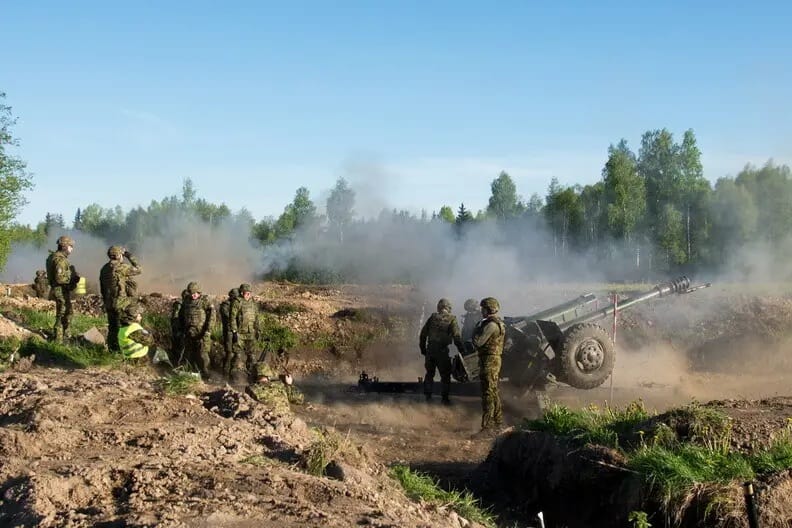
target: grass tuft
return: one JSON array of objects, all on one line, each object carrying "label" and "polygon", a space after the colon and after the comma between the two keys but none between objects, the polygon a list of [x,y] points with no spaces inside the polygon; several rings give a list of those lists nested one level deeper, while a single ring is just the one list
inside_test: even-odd
[{"label": "grass tuft", "polygon": [[345,441],[336,433],[326,429],[313,429],[316,440],[309,445],[303,457],[303,464],[306,472],[312,475],[320,477],[325,475],[327,467],[344,447]]},{"label": "grass tuft", "polygon": [[409,497],[415,500],[421,500],[436,504],[448,506],[465,519],[493,528],[497,526],[495,516],[488,510],[481,507],[478,500],[468,491],[463,492],[454,490],[450,491],[443,490],[430,476],[415,471],[404,465],[397,465],[390,469],[390,475],[399,482]]},{"label": "grass tuft", "polygon": [[158,383],[159,387],[165,394],[174,395],[185,395],[194,392],[195,387],[200,383],[200,379],[190,372],[180,369],[176,369],[170,374],[161,378]]},{"label": "grass tuft", "polygon": [[120,355],[109,353],[103,345],[90,344],[90,343],[78,345],[46,341],[35,335],[22,342],[19,348],[20,356],[36,355],[36,364],[51,365],[57,365],[69,368],[107,367],[119,366],[123,361]]}]

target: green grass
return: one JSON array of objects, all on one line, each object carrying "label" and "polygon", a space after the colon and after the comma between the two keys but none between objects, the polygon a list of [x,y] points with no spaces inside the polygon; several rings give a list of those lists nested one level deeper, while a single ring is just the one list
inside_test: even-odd
[{"label": "green grass", "polygon": [[700,485],[727,485],[792,468],[792,424],[766,448],[754,450],[750,455],[731,450],[731,420],[723,413],[695,402],[660,415],[647,411],[640,400],[620,409],[590,407],[575,411],[565,406],[555,405],[548,408],[543,418],[524,422],[522,429],[547,432],[569,438],[575,443],[603,445],[618,450],[625,456],[627,468],[642,475],[647,485],[654,491],[667,507],[682,505]]},{"label": "green grass", "polygon": [[448,506],[465,519],[479,523],[485,526],[493,528],[497,527],[495,517],[487,510],[482,508],[479,503],[470,492],[450,491],[443,490],[431,477],[415,471],[404,465],[397,465],[390,469],[390,475],[399,482],[409,497],[415,500],[421,500],[435,504]]},{"label": "green grass", "polygon": [[76,345],[64,343],[56,343],[44,340],[35,336],[22,341],[19,350],[20,356],[29,356],[35,354],[37,364],[46,365],[56,365],[69,368],[106,367],[120,366],[124,361],[119,354],[110,354],[103,345],[86,344],[82,345]]},{"label": "green grass", "polygon": [[[54,327],[55,315],[54,311],[41,311],[24,307],[5,307],[1,310],[5,316],[13,320],[28,329],[42,333],[50,333]],[[82,334],[92,327],[102,327],[107,325],[107,320],[103,317],[95,317],[83,314],[73,313],[70,332],[74,335]]]},{"label": "green grass", "polygon": [[201,380],[188,371],[177,369],[170,374],[161,378],[158,383],[159,388],[166,394],[171,395],[184,395],[192,393]]},{"label": "green grass", "polygon": [[618,448],[622,437],[631,431],[639,424],[649,419],[653,415],[645,409],[643,402],[639,400],[631,403],[622,409],[607,407],[603,409],[595,406],[591,406],[581,410],[573,410],[563,405],[551,405],[546,411],[543,417],[537,420],[527,420],[521,428],[537,431],[543,431],[571,438],[583,444],[588,443],[602,445],[613,448]]}]

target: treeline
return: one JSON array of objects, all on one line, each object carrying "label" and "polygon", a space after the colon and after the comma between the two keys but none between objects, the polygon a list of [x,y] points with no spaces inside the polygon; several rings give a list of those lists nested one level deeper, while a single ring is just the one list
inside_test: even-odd
[{"label": "treeline", "polygon": [[[182,220],[199,221],[213,227],[232,223],[269,253],[267,271],[273,276],[315,282],[362,279],[370,266],[403,261],[406,254],[428,262],[454,258],[456,248],[472,238],[517,251],[524,262],[557,264],[570,261],[614,269],[632,279],[677,271],[718,268],[735,249],[755,240],[778,246],[792,233],[792,180],[789,167],[768,163],[760,168],[747,165],[736,177],[721,178],[713,185],[704,177],[700,151],[693,131],[687,130],[678,143],[667,129],[645,132],[636,153],[623,140],[611,146],[599,180],[596,184],[563,186],[553,177],[544,196],[521,197],[512,178],[504,171],[493,180],[487,207],[473,214],[464,204],[440,206],[436,211],[416,214],[403,210],[383,210],[377,218],[359,218],[355,213],[357,196],[346,180],[338,178],[326,202],[318,207],[307,188],[301,186],[279,216],[255,220],[247,210],[232,212],[228,207],[199,198],[191,180],[185,181],[181,196],[171,196],[128,211],[91,204],[77,210],[68,226],[61,214],[49,213],[36,227],[13,225],[6,230],[11,241],[28,241],[43,247],[53,234],[69,228],[91,234],[110,243],[124,243],[134,248],[150,237],[167,236],[169,224]],[[384,276],[372,277],[387,280],[413,280],[409,266],[396,266]]]}]

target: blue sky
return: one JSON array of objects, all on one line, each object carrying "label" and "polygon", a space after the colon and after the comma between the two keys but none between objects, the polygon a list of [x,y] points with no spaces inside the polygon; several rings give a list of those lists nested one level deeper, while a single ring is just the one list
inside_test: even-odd
[{"label": "blue sky", "polygon": [[738,171],[747,162],[762,163],[769,158],[792,165],[792,39],[790,2],[496,2],[431,1],[155,2],[63,2],[0,0],[0,89],[19,120],[15,130],[36,185],[19,220],[35,224],[48,211],[63,213],[70,221],[77,207],[93,203],[128,208],[179,192],[184,178],[192,178],[201,196],[236,209],[247,207],[256,218],[279,214],[298,186],[306,186],[320,203],[339,175],[349,178],[367,200],[361,213],[375,213],[381,206],[435,210],[444,204],[479,209],[486,205],[490,183],[502,169],[511,173],[521,194],[544,193],[552,175],[564,184],[597,182],[609,146],[624,136],[635,149],[644,130],[667,127],[679,137],[685,129],[694,128],[702,150],[706,176],[713,180]]}]

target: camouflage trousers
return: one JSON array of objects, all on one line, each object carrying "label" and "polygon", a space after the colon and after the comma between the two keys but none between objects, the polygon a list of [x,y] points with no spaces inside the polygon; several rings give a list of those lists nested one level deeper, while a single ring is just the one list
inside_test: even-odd
[{"label": "camouflage trousers", "polygon": [[255,338],[251,335],[246,335],[238,334],[238,342],[233,347],[233,353],[231,361],[231,371],[244,371],[251,375],[256,375],[255,367],[258,361],[258,357],[256,353],[255,342]]},{"label": "camouflage trousers", "polygon": [[56,307],[55,320],[52,337],[55,342],[63,342],[64,337],[69,337],[69,329],[72,316],[71,295],[71,291],[65,287],[52,287],[50,294],[50,298],[55,301]]},{"label": "camouflage trousers", "polygon": [[112,308],[106,308],[106,312],[108,323],[108,329],[107,342],[108,350],[116,352],[120,351],[118,336],[120,325],[120,314],[118,309]]},{"label": "camouflage trousers", "polygon": [[205,335],[191,336],[189,334],[183,337],[184,356],[189,363],[197,368],[203,376],[207,376],[209,372],[210,364],[209,352],[211,348],[211,337],[207,332]]},{"label": "camouflage trousers", "polygon": [[223,331],[222,335],[223,351],[223,370],[224,374],[229,375],[232,368],[234,351],[233,335],[228,328],[227,324],[223,321]]},{"label": "camouflage trousers", "polygon": [[489,354],[487,355],[479,355],[479,363],[482,399],[482,429],[489,429],[502,425],[503,421],[502,409],[498,383],[500,374],[502,357],[499,355]]},{"label": "camouflage trousers", "polygon": [[424,395],[432,395],[435,374],[436,370],[439,371],[441,384],[441,394],[443,399],[447,399],[449,395],[450,391],[452,364],[451,360],[448,355],[448,348],[444,347],[440,350],[428,350],[425,359],[425,367],[426,371],[423,383]]}]

